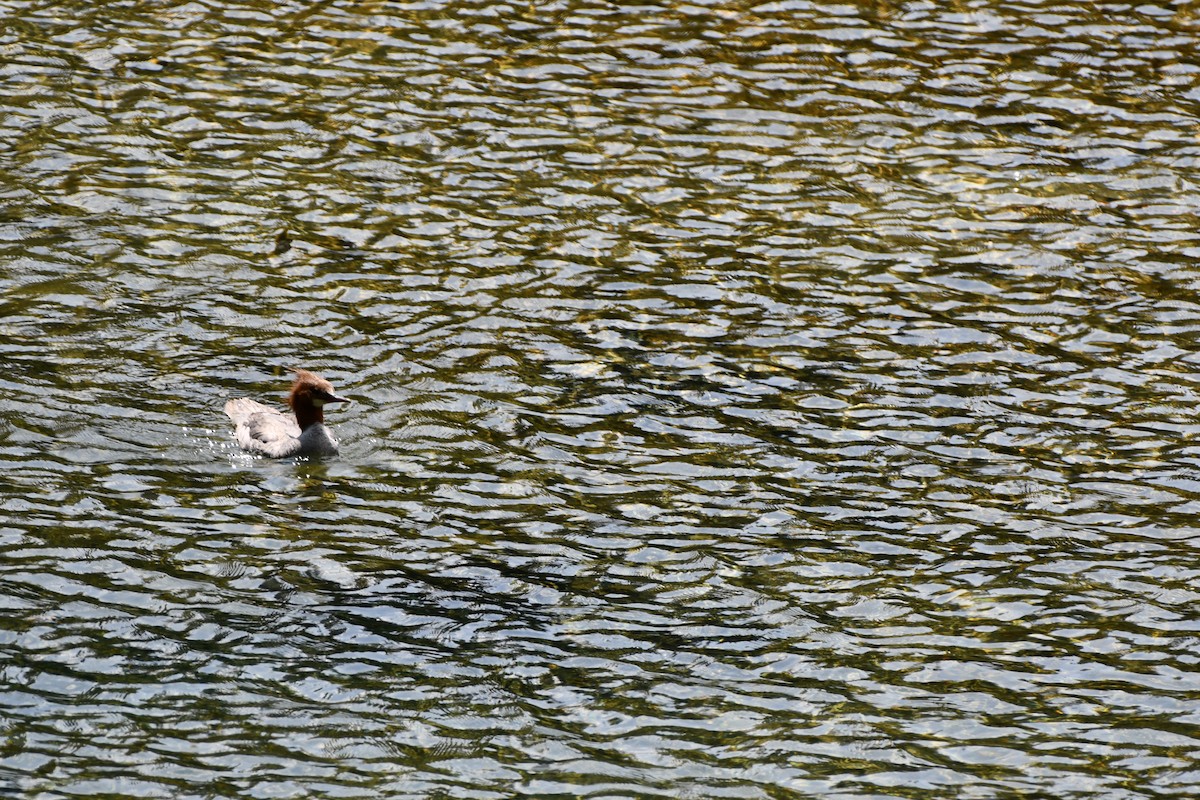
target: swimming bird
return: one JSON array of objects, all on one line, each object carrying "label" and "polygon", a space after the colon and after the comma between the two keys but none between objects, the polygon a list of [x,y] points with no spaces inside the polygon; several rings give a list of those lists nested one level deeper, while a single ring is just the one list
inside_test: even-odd
[{"label": "swimming bird", "polygon": [[294,368],[296,376],[287,399],[295,417],[294,421],[283,413],[256,401],[244,398],[231,399],[224,405],[224,411],[235,424],[235,438],[241,447],[250,452],[276,458],[296,456],[331,456],[338,453],[338,443],[324,423],[323,407],[332,403],[351,403],[348,399],[337,395],[329,381],[310,371]]}]

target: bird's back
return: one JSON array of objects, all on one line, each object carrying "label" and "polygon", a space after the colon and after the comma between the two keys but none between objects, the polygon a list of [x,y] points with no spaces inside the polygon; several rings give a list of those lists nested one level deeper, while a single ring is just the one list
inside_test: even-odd
[{"label": "bird's back", "polygon": [[295,420],[277,410],[247,398],[230,399],[223,408],[235,425],[235,437],[242,449],[276,458],[297,455],[302,448],[301,431]]}]

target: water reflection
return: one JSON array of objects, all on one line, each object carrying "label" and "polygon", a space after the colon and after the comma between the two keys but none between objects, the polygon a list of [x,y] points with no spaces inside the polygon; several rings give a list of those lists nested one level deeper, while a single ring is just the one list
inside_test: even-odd
[{"label": "water reflection", "polygon": [[[198,4],[145,9],[1,3],[0,408],[2,570],[0,787],[32,797],[908,796],[961,798],[1054,793],[1140,797],[1194,794],[1194,515],[1200,495],[1193,421],[1197,194],[1193,187],[1196,15],[1187,9],[1040,3],[616,5],[444,3]],[[315,367],[357,400],[336,422],[343,457],[313,464],[254,460],[238,452],[220,408],[228,396],[283,394],[285,366]]]}]

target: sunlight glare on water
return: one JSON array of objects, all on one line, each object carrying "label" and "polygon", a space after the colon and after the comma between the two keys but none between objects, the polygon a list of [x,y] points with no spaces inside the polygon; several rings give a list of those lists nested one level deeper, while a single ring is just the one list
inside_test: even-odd
[{"label": "sunlight glare on water", "polygon": [[[1197,562],[1200,465],[1197,374],[1200,72],[1194,63],[1200,20],[1193,6],[1019,2],[722,3],[226,2],[61,4],[0,0],[0,606],[0,791],[32,798],[1010,798],[1184,798],[1200,793]],[[294,366],[318,370],[355,404],[327,410],[343,450],[334,461],[265,460],[239,453],[221,407],[233,396],[280,404]]]}]

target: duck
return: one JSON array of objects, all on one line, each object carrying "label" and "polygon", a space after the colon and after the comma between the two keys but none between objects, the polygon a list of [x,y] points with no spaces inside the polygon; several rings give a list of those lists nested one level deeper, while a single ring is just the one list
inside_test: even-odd
[{"label": "duck", "polygon": [[323,409],[326,405],[340,403],[350,404],[350,400],[337,394],[329,381],[317,374],[304,369],[292,368],[296,376],[286,400],[294,415],[294,420],[281,411],[248,398],[229,399],[223,409],[235,425],[235,437],[240,447],[248,452],[273,458],[301,457],[329,457],[339,453],[339,446],[331,431],[325,426]]}]

